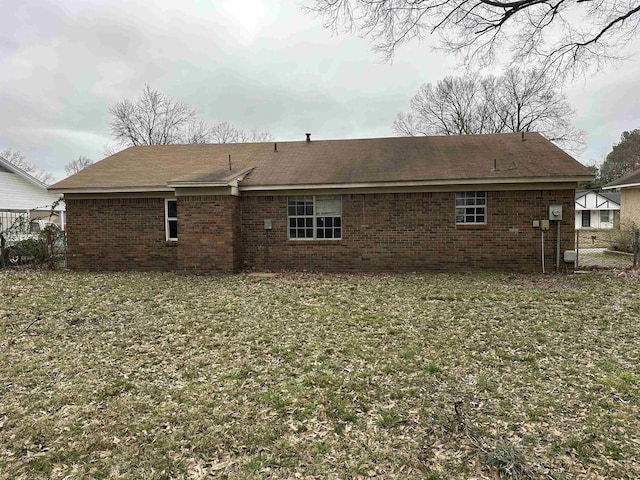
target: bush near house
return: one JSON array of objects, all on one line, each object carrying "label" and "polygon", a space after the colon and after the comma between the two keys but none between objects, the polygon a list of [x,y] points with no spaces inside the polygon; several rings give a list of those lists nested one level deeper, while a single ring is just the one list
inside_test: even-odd
[{"label": "bush near house", "polygon": [[640,478],[637,454],[640,443],[640,371],[638,353],[640,303],[637,281],[593,275],[557,276],[499,274],[419,275],[329,275],[285,274],[263,279],[246,275],[197,277],[155,273],[98,274],[3,269],[0,276],[0,476],[8,478],[359,478]]},{"label": "bush near house", "polygon": [[0,266],[15,265],[22,263],[32,263],[38,265],[46,265],[51,270],[64,261],[66,246],[66,235],[56,223],[38,219],[27,221],[26,217],[19,217],[10,227],[0,233]]}]

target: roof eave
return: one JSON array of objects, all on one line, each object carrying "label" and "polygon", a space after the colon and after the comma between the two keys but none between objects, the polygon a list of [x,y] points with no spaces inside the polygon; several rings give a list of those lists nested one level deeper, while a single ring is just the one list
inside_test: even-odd
[{"label": "roof eave", "polygon": [[206,188],[227,187],[231,186],[229,182],[200,182],[180,181],[178,182],[170,182],[166,185],[171,189],[178,188]]},{"label": "roof eave", "polygon": [[23,177],[23,178],[40,188],[47,189],[47,185],[20,168],[14,165],[3,157],[0,155],[0,165],[1,165],[13,173]]},{"label": "roof eave", "polygon": [[67,193],[72,194],[115,193],[133,193],[156,192],[172,192],[175,190],[165,185],[159,185],[157,186],[152,186],[134,187],[130,186],[116,187],[65,187],[49,188],[48,191],[52,193],[59,193],[63,194]]},{"label": "roof eave", "polygon": [[449,179],[414,181],[372,182],[336,183],[316,184],[287,184],[265,185],[240,185],[240,191],[284,190],[325,189],[342,189],[392,187],[409,187],[459,185],[480,185],[503,184],[549,183],[567,183],[580,182],[592,180],[593,176],[573,176],[569,177],[539,177],[517,178],[501,178]]},{"label": "roof eave", "polygon": [[471,185],[512,184],[543,183],[570,183],[587,181],[591,180],[593,176],[555,176],[551,177],[496,178],[444,179],[413,181],[372,182],[330,183],[306,184],[242,185],[240,177],[230,181],[203,182],[183,181],[170,182],[165,185],[145,186],[99,187],[66,187],[49,188],[48,191],[52,193],[86,194],[101,193],[132,193],[155,192],[173,192],[177,188],[206,188],[235,187],[242,191],[263,191],[321,189],[338,189],[403,187]]},{"label": "roof eave", "polygon": [[603,190],[610,190],[614,189],[627,188],[640,187],[640,183],[633,183],[629,184],[625,184],[606,186],[602,187]]}]

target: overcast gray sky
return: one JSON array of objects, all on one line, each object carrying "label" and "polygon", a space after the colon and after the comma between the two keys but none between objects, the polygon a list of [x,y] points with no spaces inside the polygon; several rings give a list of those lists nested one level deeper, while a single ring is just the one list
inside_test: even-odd
[{"label": "overcast gray sky", "polygon": [[[397,113],[408,109],[409,101],[423,82],[435,82],[448,75],[460,74],[458,58],[431,50],[429,42],[414,42],[401,48],[392,63],[385,63],[372,51],[367,41],[351,35],[334,36],[322,27],[321,20],[301,11],[301,0],[127,0],[0,0],[0,149],[13,148],[22,152],[33,162],[62,179],[65,164],[81,155],[97,160],[103,158],[104,146],[113,144],[108,131],[108,106],[119,100],[138,97],[146,83],[197,108],[201,118],[208,121],[227,120],[239,127],[269,130],[277,141],[304,139],[304,132],[312,132],[314,139],[354,138],[392,136],[391,125]],[[602,160],[623,131],[640,127],[639,64],[636,57],[614,69],[573,82],[566,90],[576,114],[574,124],[587,132],[587,148],[578,159],[585,163]],[[501,73],[500,65],[491,73]]]}]

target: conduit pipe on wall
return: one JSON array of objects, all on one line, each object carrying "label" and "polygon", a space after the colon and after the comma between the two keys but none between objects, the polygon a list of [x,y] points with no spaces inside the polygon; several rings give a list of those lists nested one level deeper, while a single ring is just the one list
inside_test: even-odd
[{"label": "conduit pipe on wall", "polygon": [[542,272],[544,275],[545,271],[545,266],[544,247],[544,230],[541,230],[541,255],[542,261],[541,259],[542,267]]},{"label": "conduit pipe on wall", "polygon": [[561,222],[559,219],[557,222],[557,241],[556,262],[556,272],[560,272],[560,259],[561,245],[560,241],[561,227]]}]

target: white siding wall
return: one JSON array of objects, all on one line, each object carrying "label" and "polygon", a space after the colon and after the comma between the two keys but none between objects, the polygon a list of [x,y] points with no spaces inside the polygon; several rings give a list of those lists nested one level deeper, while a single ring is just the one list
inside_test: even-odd
[{"label": "white siding wall", "polygon": [[[609,210],[609,222],[605,222],[601,221],[601,213],[603,210],[594,211],[596,210],[590,210],[590,228],[603,229],[609,229],[615,227],[613,222],[615,213],[618,210]],[[575,215],[575,228],[579,229],[583,227],[582,222],[582,214],[583,210],[576,210]]]},{"label": "white siding wall", "polygon": [[[48,207],[60,197],[57,195],[48,193],[45,188],[40,188],[17,174],[5,171],[0,171],[0,210],[28,210],[40,207]],[[64,209],[63,205],[59,205],[58,209]]]},{"label": "white siding wall", "polygon": [[[613,223],[615,212],[620,210],[620,208],[615,202],[609,201],[605,198],[593,192],[586,193],[586,198],[582,197],[577,200],[575,207],[575,229],[583,228],[582,221],[582,214],[584,210],[590,210],[590,228],[613,228],[614,224]],[[600,212],[604,210],[609,211],[609,222],[601,222]]]}]

